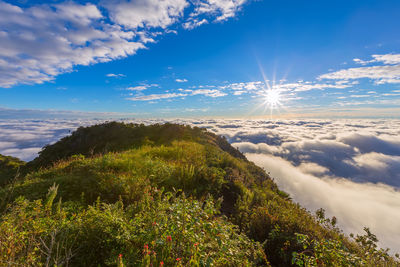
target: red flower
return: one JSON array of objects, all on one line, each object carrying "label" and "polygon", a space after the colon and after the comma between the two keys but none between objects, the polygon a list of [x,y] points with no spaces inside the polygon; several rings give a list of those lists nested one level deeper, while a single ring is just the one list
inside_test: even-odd
[{"label": "red flower", "polygon": [[172,237],[170,235],[166,237],[166,241],[169,242],[173,241],[172,240]]},{"label": "red flower", "polygon": [[182,258],[177,258],[176,261],[180,261],[181,259]]},{"label": "red flower", "polygon": [[121,259],[123,255],[121,254],[120,254],[117,256]]},{"label": "red flower", "polygon": [[153,227],[154,226],[158,224],[155,222],[152,223]]},{"label": "red flower", "polygon": [[162,260],[160,263],[160,267],[163,267],[164,263]]},{"label": "red flower", "polygon": [[144,244],[143,254],[149,254],[148,247],[148,245],[146,244]]},{"label": "red flower", "polygon": [[194,246],[197,247],[198,245],[198,243],[195,243]]}]

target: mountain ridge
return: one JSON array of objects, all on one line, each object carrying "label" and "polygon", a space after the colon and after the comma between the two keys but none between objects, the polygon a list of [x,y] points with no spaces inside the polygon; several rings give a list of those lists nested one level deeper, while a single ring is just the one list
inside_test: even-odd
[{"label": "mountain ridge", "polygon": [[[291,200],[288,194],[280,190],[264,170],[247,160],[241,152],[231,146],[225,139],[200,128],[174,124],[162,124],[149,125],[109,122],[93,126],[83,127],[52,145],[44,147],[37,158],[22,167],[22,176],[0,189],[3,214],[1,220],[6,226],[0,228],[0,238],[7,239],[12,232],[9,227],[15,226],[18,216],[46,219],[56,217],[51,223],[55,225],[70,223],[77,229],[67,230],[58,225],[57,231],[71,232],[83,240],[84,248],[70,244],[71,256],[56,257],[52,249],[45,254],[20,248],[24,257],[14,257],[14,261],[28,258],[41,264],[45,258],[58,263],[81,264],[85,266],[125,264],[129,266],[154,266],[164,262],[168,265],[187,266],[206,266],[211,263],[217,266],[260,265],[285,266],[293,265],[308,266],[337,266],[374,264],[378,266],[397,266],[396,261],[383,250],[378,249],[372,233],[352,239],[346,236],[337,228],[335,219],[326,218],[322,209],[315,216]],[[87,232],[87,222],[108,213],[111,221],[117,217],[124,222],[117,226],[111,223],[113,236],[107,230],[108,221],[96,226],[95,232],[101,236],[105,235],[107,242],[94,238],[92,232]],[[53,240],[52,234],[55,230],[47,225],[41,233],[32,235],[33,245],[24,239],[20,240],[42,252],[44,245],[40,240]],[[183,218],[183,222],[190,221],[201,213],[200,225],[204,227],[182,225],[181,213],[187,208],[193,211],[190,218]],[[143,217],[159,225],[158,235],[136,222]],[[214,228],[196,246],[196,250],[189,246],[186,241],[207,231]],[[167,218],[174,211],[179,219],[168,222],[157,216],[152,206],[157,206]],[[120,243],[114,234],[119,232],[124,229],[124,234],[131,237]],[[100,252],[103,256],[99,259],[90,254],[91,249],[101,246]],[[33,202],[44,209],[34,216],[30,210]],[[226,229],[219,233],[229,238],[221,242],[215,234],[217,229]],[[29,237],[33,231],[27,222],[21,226]],[[0,250],[3,262],[9,260],[4,245]],[[145,244],[154,254],[141,255]],[[73,214],[80,218],[80,225],[70,220]],[[68,243],[71,238],[66,232],[61,242]],[[179,240],[173,246],[168,240],[173,236]],[[240,257],[234,257],[225,251],[236,251]],[[133,224],[142,231],[129,230]],[[243,248],[244,243],[248,245],[248,249]],[[235,243],[234,238],[243,242]],[[167,251],[173,255],[165,256]],[[142,232],[153,233],[149,236]],[[161,233],[161,228],[168,233]],[[187,232],[194,232],[192,237]],[[208,205],[210,210],[203,209]]]}]

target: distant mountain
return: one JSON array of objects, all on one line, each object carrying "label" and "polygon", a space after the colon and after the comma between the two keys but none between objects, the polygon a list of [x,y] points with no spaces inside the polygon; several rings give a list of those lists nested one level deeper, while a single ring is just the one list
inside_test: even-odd
[{"label": "distant mountain", "polygon": [[200,128],[174,124],[139,125],[110,122],[80,129],[54,144],[44,147],[37,158],[26,164],[14,158],[0,156],[0,177],[5,181],[0,190],[1,209],[0,228],[0,265],[31,266],[234,266],[398,266],[398,262],[385,251],[377,248],[375,236],[366,229],[366,236],[346,237],[336,226],[336,218],[325,218],[323,209],[313,215],[290,199],[289,195],[279,189],[265,171],[246,159],[244,155],[230,145],[225,139]]}]

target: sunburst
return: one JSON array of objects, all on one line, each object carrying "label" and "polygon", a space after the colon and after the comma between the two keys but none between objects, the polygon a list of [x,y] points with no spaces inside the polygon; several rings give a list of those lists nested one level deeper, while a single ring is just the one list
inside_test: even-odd
[{"label": "sunburst", "polygon": [[281,106],[281,96],[280,91],[279,91],[275,89],[268,89],[263,97],[264,97],[264,105],[268,105],[266,106],[269,107],[270,110],[276,109],[280,104]]},{"label": "sunburst", "polygon": [[282,98],[281,91],[273,86],[274,87],[268,87],[268,89],[261,94],[262,100],[261,104],[264,108],[265,113],[268,109],[272,119],[272,115],[275,111],[279,112],[279,108],[284,106],[281,104]]}]

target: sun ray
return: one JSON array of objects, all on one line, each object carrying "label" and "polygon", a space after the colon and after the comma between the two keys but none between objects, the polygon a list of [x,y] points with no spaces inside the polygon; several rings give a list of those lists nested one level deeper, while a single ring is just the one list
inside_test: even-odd
[{"label": "sun ray", "polygon": [[269,80],[265,73],[263,68],[262,68],[261,64],[257,59],[258,66],[261,74],[264,81],[264,88],[260,90],[257,94],[259,98],[256,105],[249,111],[249,115],[257,112],[257,110],[261,110],[264,115],[269,114],[271,121],[273,115],[276,114],[280,115],[280,108],[286,109],[285,108],[282,102],[284,102],[283,99],[282,91],[279,86],[282,85],[283,81],[286,77],[286,74],[283,79],[277,80],[275,79],[276,73],[273,74],[274,78],[271,80]]}]

